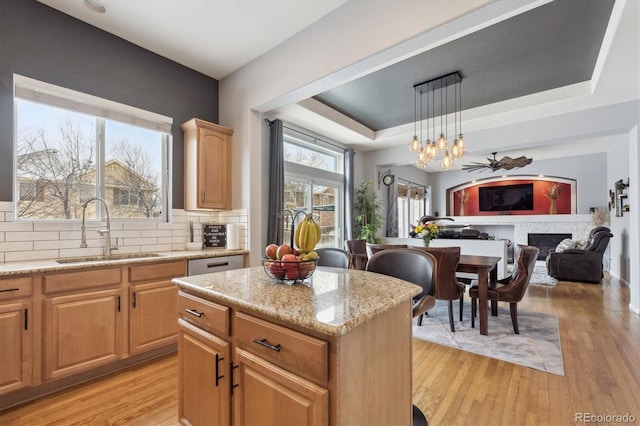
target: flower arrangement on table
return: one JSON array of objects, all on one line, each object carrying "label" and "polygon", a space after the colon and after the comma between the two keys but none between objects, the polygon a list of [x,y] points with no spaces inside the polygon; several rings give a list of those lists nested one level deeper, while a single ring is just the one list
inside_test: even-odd
[{"label": "flower arrangement on table", "polygon": [[435,238],[440,230],[440,226],[436,223],[426,222],[428,223],[415,225],[410,232],[410,236],[413,238],[422,238],[424,243],[425,247],[429,246],[431,239]]}]

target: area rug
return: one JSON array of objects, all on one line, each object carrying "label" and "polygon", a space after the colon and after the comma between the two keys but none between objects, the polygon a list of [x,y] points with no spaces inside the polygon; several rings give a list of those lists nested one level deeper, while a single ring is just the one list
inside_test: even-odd
[{"label": "area rug", "polygon": [[479,334],[479,318],[476,319],[476,328],[471,328],[470,315],[470,303],[464,303],[464,321],[459,323],[458,303],[454,301],[454,323],[456,331],[451,333],[448,317],[448,301],[437,301],[436,306],[425,315],[422,326],[417,326],[417,317],[413,323],[413,337],[419,339],[490,357],[563,376],[564,372],[558,325],[558,320],[556,316],[522,310],[518,311],[519,335],[514,334],[508,308],[499,306],[497,318],[489,314],[489,336]]},{"label": "area rug", "polygon": [[[553,286],[557,286],[558,280],[554,278],[547,274],[547,269],[546,264],[544,260],[536,261],[530,282],[530,284],[537,285]],[[513,268],[513,264],[509,264],[507,267],[508,274],[510,275]]]}]

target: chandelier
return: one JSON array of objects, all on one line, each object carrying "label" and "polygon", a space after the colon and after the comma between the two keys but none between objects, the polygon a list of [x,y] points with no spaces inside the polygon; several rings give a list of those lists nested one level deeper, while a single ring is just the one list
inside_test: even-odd
[{"label": "chandelier", "polygon": [[[422,169],[426,168],[427,164],[433,161],[440,160],[441,167],[445,170],[451,169],[455,160],[465,155],[467,150],[461,127],[461,83],[462,79],[458,71],[414,85],[414,136],[409,149],[417,154],[416,166]],[[453,132],[454,138],[453,143],[449,145],[449,132],[450,128],[449,117],[453,112]],[[426,141],[423,137],[423,126],[426,120]],[[419,138],[417,128],[419,120],[420,125]],[[436,126],[439,131],[439,135],[436,139]],[[419,94],[419,109],[417,106]],[[420,116],[418,121],[418,108]]]}]

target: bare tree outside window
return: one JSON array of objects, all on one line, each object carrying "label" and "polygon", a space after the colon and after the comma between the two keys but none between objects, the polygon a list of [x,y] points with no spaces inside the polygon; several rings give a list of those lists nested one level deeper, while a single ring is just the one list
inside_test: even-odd
[{"label": "bare tree outside window", "polygon": [[[18,217],[37,219],[65,219],[78,218],[81,201],[80,197],[83,187],[91,186],[89,174],[93,174],[95,166],[95,137],[91,139],[91,134],[95,135],[95,131],[83,132],[80,125],[67,120],[60,125],[58,134],[51,135],[45,132],[44,128],[19,128],[17,142],[17,179],[20,190],[20,198],[17,204]],[[38,193],[32,193],[28,190],[22,191],[22,188],[29,188]]]}]

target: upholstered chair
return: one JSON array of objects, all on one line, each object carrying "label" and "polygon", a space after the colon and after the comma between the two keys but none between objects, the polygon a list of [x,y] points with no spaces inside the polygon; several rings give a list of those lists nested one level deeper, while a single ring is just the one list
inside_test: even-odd
[{"label": "upholstered chair", "polygon": [[386,249],[403,248],[408,248],[408,245],[404,244],[374,244],[368,243],[367,242],[366,247],[367,254],[369,258],[379,251]]},{"label": "upholstered chair", "polygon": [[436,277],[434,281],[434,296],[436,300],[444,300],[448,301],[448,311],[451,332],[455,332],[455,328],[453,318],[453,300],[459,300],[459,317],[461,322],[463,319],[463,308],[464,302],[465,284],[459,281],[456,275],[456,271],[460,257],[460,247],[411,247],[414,249],[424,251],[431,254],[435,257],[437,266]]},{"label": "upholstered chair", "polygon": [[349,253],[345,250],[337,248],[318,248],[314,250],[318,253],[318,259],[317,266],[322,266],[344,268],[348,268],[349,266],[350,258]]},{"label": "upholstered chair", "polygon": [[[515,252],[516,260],[511,276],[497,282],[495,286],[490,286],[488,290],[488,299],[493,302],[509,302],[511,318],[515,334],[519,334],[518,320],[517,315],[517,304],[521,301],[525,294],[528,287],[539,252],[539,248],[532,246],[518,245]],[[477,307],[478,291],[477,285],[473,285],[469,290],[469,295],[472,300],[472,327],[475,327],[475,319]]]},{"label": "upholstered chair", "polygon": [[418,295],[413,298],[412,314],[414,318],[419,317],[418,324],[422,325],[422,319],[424,314],[435,305],[435,299],[433,296],[433,287],[436,271],[436,261],[433,255],[420,251],[406,248],[404,249],[385,249],[374,254],[367,263],[366,268],[367,271],[374,272],[395,277],[418,285],[422,287],[423,291]]},{"label": "upholstered chair", "polygon": [[614,236],[607,227],[595,227],[590,233],[586,248],[582,249],[568,249],[562,252],[550,251],[546,259],[546,263],[548,274],[556,279],[570,281],[590,283],[599,283],[603,277],[603,256],[610,239]]},{"label": "upholstered chair", "polygon": [[344,244],[345,250],[349,253],[350,257],[350,261],[349,268],[354,269],[364,270],[368,259],[366,249],[367,239],[354,239],[352,240],[345,240]]}]

